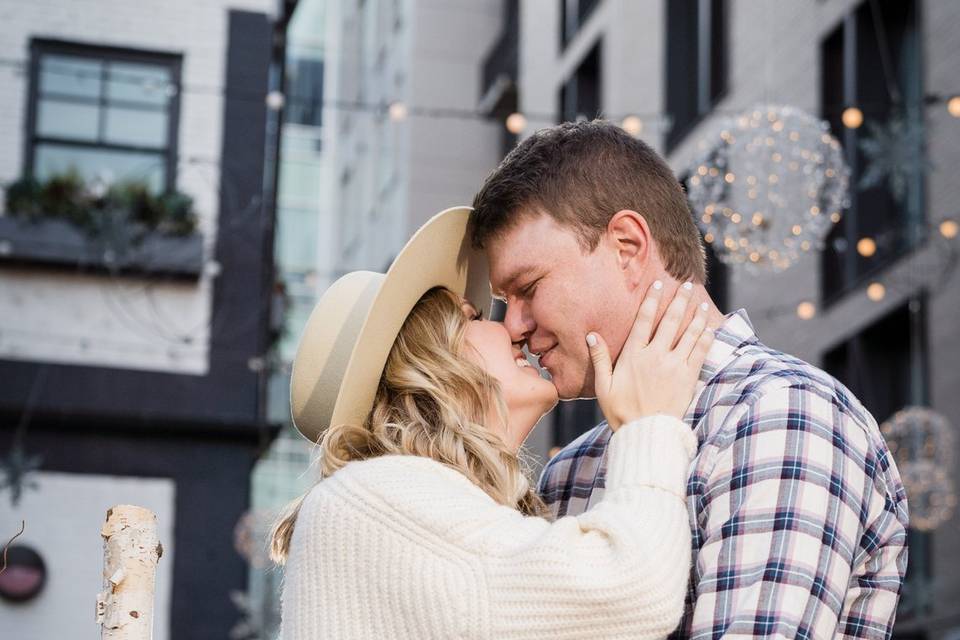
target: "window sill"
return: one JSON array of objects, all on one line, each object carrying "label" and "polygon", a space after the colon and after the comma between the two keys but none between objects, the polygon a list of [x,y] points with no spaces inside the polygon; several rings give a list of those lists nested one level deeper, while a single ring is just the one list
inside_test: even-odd
[{"label": "window sill", "polygon": [[69,223],[59,220],[25,221],[7,216],[0,216],[0,265],[17,264],[41,265],[49,268],[147,276],[159,276],[193,280],[199,277],[203,269],[203,236],[197,232],[187,236],[173,236],[155,232],[147,234],[141,243],[129,246],[129,250],[116,255]]}]

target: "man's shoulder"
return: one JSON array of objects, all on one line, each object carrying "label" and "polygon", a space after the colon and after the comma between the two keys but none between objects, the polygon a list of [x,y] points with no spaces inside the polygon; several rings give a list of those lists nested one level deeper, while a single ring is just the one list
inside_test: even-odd
[{"label": "man's shoulder", "polygon": [[757,342],[742,350],[708,382],[708,386],[720,390],[715,395],[713,404],[719,404],[746,409],[761,403],[774,404],[780,400],[785,400],[792,394],[805,394],[832,405],[839,411],[860,423],[868,424],[873,421],[871,416],[848,388],[827,372],[805,361]]}]

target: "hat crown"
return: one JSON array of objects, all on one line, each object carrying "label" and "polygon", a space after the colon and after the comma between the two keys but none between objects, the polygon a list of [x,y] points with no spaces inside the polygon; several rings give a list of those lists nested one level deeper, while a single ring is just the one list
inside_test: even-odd
[{"label": "hat crown", "polygon": [[343,379],[366,317],[385,278],[384,274],[366,271],[356,271],[344,275],[330,286],[320,298],[310,315],[299,343],[291,375],[291,408],[295,425],[302,431],[309,421],[324,428],[330,423]]}]

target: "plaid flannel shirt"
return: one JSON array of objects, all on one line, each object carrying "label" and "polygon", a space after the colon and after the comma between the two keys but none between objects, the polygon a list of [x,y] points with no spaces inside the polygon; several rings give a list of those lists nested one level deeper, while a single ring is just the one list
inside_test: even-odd
[{"label": "plaid flannel shirt", "polygon": [[[698,452],[690,466],[687,493],[694,557],[685,613],[673,637],[700,640],[708,638],[889,638],[907,562],[906,533],[909,519],[905,492],[897,469],[874,420],[847,388],[818,368],[760,344],[745,311],[740,310],[726,318],[709,353],[693,401],[685,417],[698,437]],[[540,493],[556,517],[580,514],[601,498],[604,486],[606,445],[611,433],[604,422],[572,443],[547,464],[540,481]]]}]

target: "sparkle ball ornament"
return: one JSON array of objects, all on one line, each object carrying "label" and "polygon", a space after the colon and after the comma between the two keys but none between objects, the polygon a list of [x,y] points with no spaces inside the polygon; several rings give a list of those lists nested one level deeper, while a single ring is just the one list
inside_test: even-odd
[{"label": "sparkle ball ornament", "polygon": [[687,182],[688,194],[700,227],[722,261],[728,264],[745,264],[754,268],[786,269],[804,253],[822,247],[824,239],[848,203],[849,173],[840,144],[829,132],[829,125],[798,109],[786,106],[764,105],[722,122],[715,132],[701,143],[702,153]]},{"label": "sparkle ball ornament", "polygon": [[943,415],[925,407],[907,407],[898,412],[881,425],[881,431],[895,460],[907,493],[911,526],[921,531],[931,531],[937,528],[951,517],[957,502],[951,472],[953,463],[954,435],[948,420]]}]

